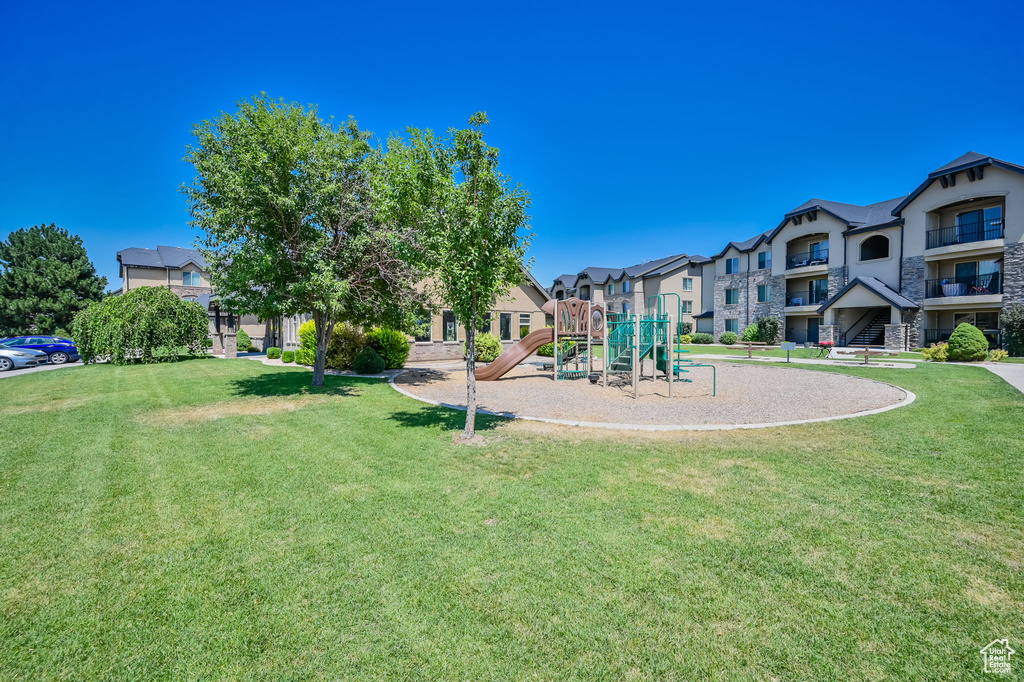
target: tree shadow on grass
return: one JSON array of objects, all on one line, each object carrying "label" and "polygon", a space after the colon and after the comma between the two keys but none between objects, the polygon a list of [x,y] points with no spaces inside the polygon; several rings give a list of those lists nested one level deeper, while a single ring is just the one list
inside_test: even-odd
[{"label": "tree shadow on grass", "polygon": [[[438,406],[424,406],[418,410],[408,411],[395,411],[387,417],[405,427],[439,427],[443,430],[450,431],[462,431],[465,427],[466,411]],[[478,413],[476,419],[476,431],[482,431],[494,430],[505,418]]]},{"label": "tree shadow on grass", "polygon": [[354,396],[360,394],[363,387],[379,382],[375,380],[369,380],[350,377],[326,376],[324,387],[311,387],[311,374],[307,372],[275,372],[260,374],[231,381],[234,394],[240,396],[255,396],[262,397],[304,395],[321,395]]}]

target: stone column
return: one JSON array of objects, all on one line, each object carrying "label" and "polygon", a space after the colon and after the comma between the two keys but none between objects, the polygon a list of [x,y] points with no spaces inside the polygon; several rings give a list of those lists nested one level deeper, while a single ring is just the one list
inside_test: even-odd
[{"label": "stone column", "polygon": [[885,349],[896,351],[909,350],[906,346],[905,340],[908,336],[908,331],[909,325],[903,324],[887,324],[885,327],[884,337]]},{"label": "stone column", "polygon": [[224,334],[223,335],[223,352],[225,358],[237,358],[237,335],[233,332],[229,332]]},{"label": "stone column", "polygon": [[819,325],[819,344],[826,342],[836,343],[836,325],[825,324],[823,325]]}]

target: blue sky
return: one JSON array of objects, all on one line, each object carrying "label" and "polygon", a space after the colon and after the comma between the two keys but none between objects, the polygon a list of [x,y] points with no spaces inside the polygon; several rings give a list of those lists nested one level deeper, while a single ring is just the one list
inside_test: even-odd
[{"label": "blue sky", "polygon": [[193,175],[182,159],[192,124],[258,92],[320,106],[322,113],[355,118],[381,137],[410,125],[440,129],[463,124],[470,113],[486,109],[492,121],[487,139],[502,150],[503,168],[533,194],[534,272],[543,282],[588,265],[622,266],[676,252],[711,254],[725,243],[775,226],[785,212],[812,197],[864,204],[908,193],[933,169],[969,150],[1024,164],[1024,66],[1018,47],[1021,4],[996,0],[988,3],[586,3],[131,3],[0,3],[0,131],[0,233],[51,221],[82,236],[95,264],[118,287],[115,252],[128,246],[188,245],[195,241],[179,186]]}]

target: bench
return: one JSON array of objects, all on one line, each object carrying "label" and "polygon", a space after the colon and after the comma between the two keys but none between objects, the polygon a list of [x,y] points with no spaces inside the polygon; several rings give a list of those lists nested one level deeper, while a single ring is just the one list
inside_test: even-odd
[{"label": "bench", "polygon": [[737,345],[727,346],[728,349],[733,350],[746,350],[748,354],[748,359],[752,359],[752,353],[755,349],[759,351],[766,350],[771,350],[778,349],[780,346],[770,346],[765,342],[741,342]]}]

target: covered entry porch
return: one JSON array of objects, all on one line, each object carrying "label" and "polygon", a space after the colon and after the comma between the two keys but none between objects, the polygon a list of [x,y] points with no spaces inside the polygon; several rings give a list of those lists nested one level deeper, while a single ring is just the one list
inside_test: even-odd
[{"label": "covered entry porch", "polygon": [[916,343],[917,329],[905,322],[919,310],[916,304],[875,278],[866,277],[854,279],[821,306],[818,311],[824,318],[819,330],[820,341],[831,341],[838,346],[870,346],[883,347],[889,350],[907,350]]}]

